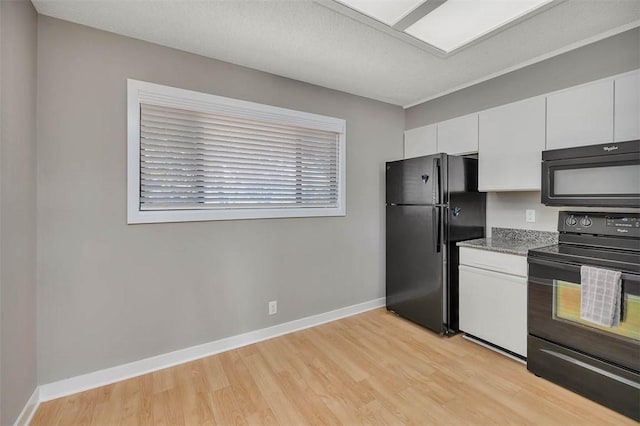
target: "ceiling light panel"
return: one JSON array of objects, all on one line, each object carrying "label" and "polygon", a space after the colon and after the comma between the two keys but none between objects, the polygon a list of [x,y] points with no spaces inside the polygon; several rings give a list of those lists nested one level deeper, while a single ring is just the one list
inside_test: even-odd
[{"label": "ceiling light panel", "polygon": [[553,0],[449,0],[407,28],[405,32],[448,53],[521,17],[548,3]]},{"label": "ceiling light panel", "polygon": [[392,26],[417,7],[427,0],[339,0],[339,2],[344,4],[349,7],[386,24]]}]

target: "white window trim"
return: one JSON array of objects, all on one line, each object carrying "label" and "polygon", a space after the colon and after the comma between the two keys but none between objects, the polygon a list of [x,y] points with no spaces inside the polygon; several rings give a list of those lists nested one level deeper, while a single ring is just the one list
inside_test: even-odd
[{"label": "white window trim", "polygon": [[[304,217],[333,216],[346,216],[346,121],[342,119],[250,102],[135,80],[128,79],[127,84],[128,97],[127,106],[128,129],[127,180],[127,216],[129,224],[196,221]],[[337,132],[339,136],[339,185],[338,206],[330,208],[307,207],[289,208],[224,209],[140,211],[140,107],[141,103],[237,116],[269,121],[281,124],[298,125],[313,129]]]}]

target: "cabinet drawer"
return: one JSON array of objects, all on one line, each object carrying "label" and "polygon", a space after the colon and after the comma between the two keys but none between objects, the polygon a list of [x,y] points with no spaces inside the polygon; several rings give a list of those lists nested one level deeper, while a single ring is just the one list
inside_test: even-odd
[{"label": "cabinet drawer", "polygon": [[459,327],[463,331],[520,355],[526,357],[527,345],[527,278],[483,270],[464,266],[459,266]]},{"label": "cabinet drawer", "polygon": [[494,252],[485,250],[466,247],[460,247],[460,251],[459,264],[470,266],[477,268],[494,271],[523,277],[527,277],[527,261],[526,256],[522,256],[510,254]]}]

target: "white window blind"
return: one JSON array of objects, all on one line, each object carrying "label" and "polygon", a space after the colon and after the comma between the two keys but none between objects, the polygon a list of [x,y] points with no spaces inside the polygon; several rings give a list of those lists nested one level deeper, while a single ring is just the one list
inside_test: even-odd
[{"label": "white window blind", "polygon": [[[129,107],[137,107],[137,153],[133,157],[137,160],[137,211],[130,211],[130,223],[191,220],[334,215],[344,215],[344,158],[344,132],[329,126],[322,127],[297,116],[288,121],[283,113],[288,110],[208,95],[198,94],[211,97],[214,101],[240,103],[243,108],[216,107],[208,108],[200,104],[191,107],[183,100],[174,105],[164,97],[157,103],[152,96],[138,96],[134,106],[131,101]],[[247,106],[261,107],[254,114]],[[171,88],[166,88],[181,92],[194,93]]]},{"label": "white window blind", "polygon": [[151,105],[141,104],[140,144],[141,194],[140,201],[142,210],[219,208],[336,207],[338,200],[338,177],[337,173],[339,157],[338,134],[334,132],[314,130],[292,125],[277,125],[265,122]]}]

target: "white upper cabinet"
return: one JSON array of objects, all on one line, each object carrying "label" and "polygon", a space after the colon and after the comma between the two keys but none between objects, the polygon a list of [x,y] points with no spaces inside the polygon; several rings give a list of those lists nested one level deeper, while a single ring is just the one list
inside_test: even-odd
[{"label": "white upper cabinet", "polygon": [[615,79],[615,95],[614,140],[617,142],[640,139],[640,69],[634,72]]},{"label": "white upper cabinet", "polygon": [[437,128],[437,151],[453,155],[475,153],[478,151],[478,113],[467,115],[438,123]]},{"label": "white upper cabinet", "polygon": [[612,142],[613,138],[614,90],[613,80],[604,80],[553,93],[547,96],[547,149],[555,149]]},{"label": "white upper cabinet", "polygon": [[545,148],[545,96],[540,96],[490,109],[479,113],[479,190],[484,192],[498,191],[541,190],[541,153]]},{"label": "white upper cabinet", "polygon": [[405,131],[404,134],[404,159],[434,154],[437,152],[437,125],[434,124]]}]

